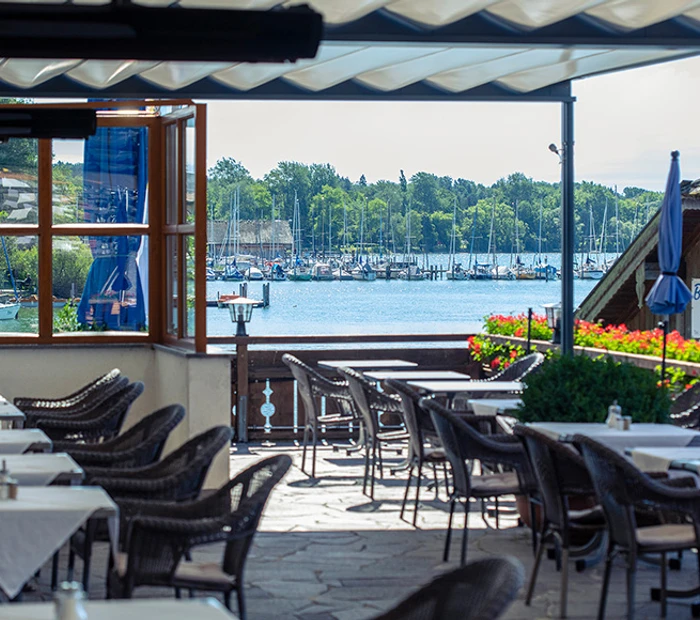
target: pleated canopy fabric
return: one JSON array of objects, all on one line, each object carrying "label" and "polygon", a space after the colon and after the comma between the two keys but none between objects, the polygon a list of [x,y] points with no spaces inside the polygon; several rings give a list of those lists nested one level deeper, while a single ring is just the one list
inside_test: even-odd
[{"label": "pleated canopy fabric", "polygon": [[[305,1],[324,15],[326,31],[316,59],[283,64],[212,62],[208,63],[66,59],[0,59],[0,91],[10,94],[89,96],[99,92],[111,95],[157,96],[181,94],[186,96],[244,98],[462,99],[471,92],[490,98],[527,97],[558,101],[570,96],[569,90],[550,90],[553,86],[591,75],[694,55],[700,48],[700,0],[309,0]],[[277,7],[301,3],[297,0],[136,0],[140,4],[165,7],[273,10]],[[81,4],[107,4],[106,0],[81,0]]]},{"label": "pleated canopy fabric", "polygon": [[659,315],[669,315],[683,312],[692,295],[685,283],[677,275],[682,253],[682,232],[683,222],[680,183],[679,154],[677,150],[671,154],[672,158],[664,198],[662,203],[659,230],[658,253],[660,273],[646,299],[646,303],[652,312]]}]

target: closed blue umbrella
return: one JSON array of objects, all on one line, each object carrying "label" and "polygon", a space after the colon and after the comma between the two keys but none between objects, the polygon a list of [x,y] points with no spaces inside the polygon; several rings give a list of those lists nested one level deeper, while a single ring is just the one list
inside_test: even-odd
[{"label": "closed blue umbrella", "polygon": [[[666,316],[683,312],[692,295],[685,283],[677,274],[680,264],[682,249],[682,232],[683,222],[680,185],[679,152],[674,150],[671,154],[672,160],[661,210],[659,230],[658,251],[660,274],[646,298],[646,304],[653,313]],[[667,318],[664,322],[664,340],[662,366],[662,381],[664,380],[666,343]]]}]

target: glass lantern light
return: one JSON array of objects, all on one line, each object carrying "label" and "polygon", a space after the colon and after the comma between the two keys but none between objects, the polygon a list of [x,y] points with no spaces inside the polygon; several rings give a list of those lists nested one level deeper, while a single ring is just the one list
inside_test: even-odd
[{"label": "glass lantern light", "polygon": [[558,303],[543,304],[546,316],[547,324],[552,330],[552,344],[561,344],[561,302],[557,302]]},{"label": "glass lantern light", "polygon": [[253,309],[258,302],[244,297],[239,297],[227,303],[232,322],[237,323],[236,337],[247,337],[246,327],[246,323],[250,322]]}]

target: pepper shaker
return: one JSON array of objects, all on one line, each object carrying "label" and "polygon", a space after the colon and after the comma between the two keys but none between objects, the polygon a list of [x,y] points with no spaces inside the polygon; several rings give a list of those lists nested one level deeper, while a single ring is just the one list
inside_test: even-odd
[{"label": "pepper shaker", "polygon": [[88,618],[83,602],[85,599],[85,593],[80,582],[70,581],[72,582],[62,582],[54,595],[55,613],[55,620],[87,620]]}]

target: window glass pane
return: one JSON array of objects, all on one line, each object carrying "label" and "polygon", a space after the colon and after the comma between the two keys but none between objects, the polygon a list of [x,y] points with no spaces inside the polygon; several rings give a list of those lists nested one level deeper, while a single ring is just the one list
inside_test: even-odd
[{"label": "window glass pane", "polygon": [[194,337],[195,329],[195,255],[194,249],[195,245],[194,236],[189,235],[183,237],[183,246],[185,250],[183,270],[186,275],[186,292],[187,298],[186,321],[186,330],[184,330],[186,337]]},{"label": "window glass pane", "polygon": [[195,133],[195,118],[189,118],[186,123],[185,136],[185,178],[183,203],[185,207],[185,223],[194,223],[195,200],[196,158],[195,148],[196,146]]},{"label": "window glass pane", "polygon": [[166,251],[167,263],[166,288],[167,310],[167,332],[174,336],[179,337],[178,330],[178,292],[179,288],[178,277],[178,265],[177,236],[171,235],[166,237]]},{"label": "window glass pane", "polygon": [[0,332],[38,333],[38,238],[34,236],[6,236],[0,238]]},{"label": "window glass pane", "polygon": [[177,134],[178,123],[173,123],[165,127],[166,187],[166,223],[172,225],[177,224],[178,202],[178,176],[179,170]]},{"label": "window glass pane", "polygon": [[0,221],[19,224],[36,224],[38,220],[38,141],[31,139],[13,139],[0,144]]},{"label": "window glass pane", "polygon": [[53,152],[53,183],[52,188],[53,220],[54,224],[69,223],[147,223],[148,128],[142,127],[100,127],[95,135],[85,140],[54,140],[52,144]]},{"label": "window glass pane", "polygon": [[[94,237],[54,237],[53,242],[53,295],[58,304],[66,301],[72,305],[70,309],[54,307],[54,331],[115,331],[142,332],[147,331],[148,292],[144,287],[141,272],[148,270],[148,256],[144,249],[144,236],[98,236]],[[62,323],[57,321],[60,311],[66,320]]]}]

